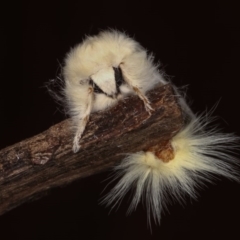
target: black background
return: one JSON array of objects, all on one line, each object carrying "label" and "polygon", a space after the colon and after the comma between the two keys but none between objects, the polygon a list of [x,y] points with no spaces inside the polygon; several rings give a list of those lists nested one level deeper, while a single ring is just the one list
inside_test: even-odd
[{"label": "black background", "polygon": [[[5,16],[1,21],[1,59],[0,112],[1,121],[0,130],[0,147],[2,148],[39,133],[65,118],[47,92],[44,85],[47,81],[56,77],[59,72],[59,66],[68,50],[83,39],[85,35],[95,34],[108,27],[124,30],[155,55],[157,61],[161,61],[167,74],[171,76],[174,83],[178,86],[188,85],[188,97],[195,112],[201,112],[212,107],[219,102],[214,114],[219,117],[219,124],[225,132],[234,132],[240,136],[239,96],[240,30],[237,4],[233,5],[217,1],[206,4],[194,1],[190,3],[163,1],[97,1],[79,1],[24,1],[17,4],[12,2],[1,10]],[[147,226],[145,209],[142,205],[129,217],[125,213],[130,200],[126,199],[118,211],[109,213],[109,209],[99,205],[98,201],[106,184],[105,180],[110,173],[107,172],[76,182],[67,187],[51,190],[47,196],[37,201],[25,204],[0,217],[0,229],[1,239],[159,239],[216,239],[220,238],[236,239],[235,234],[239,234],[240,198],[240,185],[224,179],[199,191],[200,195],[197,201],[186,200],[186,206],[172,205],[163,216],[161,226],[153,226],[151,233]]]}]

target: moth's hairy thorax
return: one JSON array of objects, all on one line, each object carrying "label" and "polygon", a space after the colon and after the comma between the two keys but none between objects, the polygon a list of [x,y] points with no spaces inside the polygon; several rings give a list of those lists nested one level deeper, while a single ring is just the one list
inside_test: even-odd
[{"label": "moth's hairy thorax", "polygon": [[129,57],[132,54],[140,49],[139,44],[129,38],[127,38],[122,35],[118,33],[114,33],[110,34],[106,33],[107,34],[101,34],[97,37],[92,37],[88,38],[85,42],[74,47],[70,52],[67,57],[65,61],[64,76],[69,81],[73,81],[86,79],[90,76],[105,68],[110,67],[117,67]]},{"label": "moth's hairy thorax", "polygon": [[90,114],[95,111],[104,110],[114,105],[121,99],[130,94],[136,94],[142,100],[146,110],[150,115],[153,110],[145,93],[159,83],[165,84],[166,82],[158,71],[158,65],[154,64],[152,54],[148,55],[146,50],[137,42],[123,33],[111,30],[102,32],[95,36],[86,38],[83,42],[74,47],[67,55],[63,71],[65,86],[63,90],[67,103],[68,112],[72,118],[72,122],[76,131],[73,146],[73,151],[76,152],[80,149],[79,142],[87,123]]}]

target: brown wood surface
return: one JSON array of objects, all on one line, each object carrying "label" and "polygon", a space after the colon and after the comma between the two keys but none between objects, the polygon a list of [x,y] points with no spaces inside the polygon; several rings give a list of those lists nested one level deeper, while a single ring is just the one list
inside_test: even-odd
[{"label": "brown wood surface", "polygon": [[124,154],[150,149],[154,150],[156,145],[158,150],[166,146],[169,150],[169,139],[179,131],[183,123],[182,113],[172,88],[169,84],[149,91],[148,96],[154,111],[151,116],[147,113],[141,100],[137,96],[132,96],[122,101],[117,105],[107,111],[92,114],[86,129],[80,142],[81,146],[80,150],[76,155],[72,151],[72,142],[73,134],[70,130],[69,119],[55,125],[46,131],[42,133],[1,150],[0,153],[0,215],[11,209],[27,201],[38,198],[44,193],[51,188],[67,184],[75,180],[95,174],[106,170],[124,158]]}]

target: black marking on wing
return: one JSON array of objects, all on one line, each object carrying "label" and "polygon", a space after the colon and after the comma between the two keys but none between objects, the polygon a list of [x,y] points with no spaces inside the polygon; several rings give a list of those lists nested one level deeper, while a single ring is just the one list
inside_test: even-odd
[{"label": "black marking on wing", "polygon": [[101,94],[103,94],[107,96],[108,97],[113,98],[113,96],[111,95],[109,95],[105,92],[91,79],[89,80],[89,84],[93,87],[94,93]]},{"label": "black marking on wing", "polygon": [[101,93],[107,95],[96,83],[95,84],[91,78],[89,81],[90,86],[91,85],[92,86],[95,93]]},{"label": "black marking on wing", "polygon": [[120,67],[116,68],[117,67],[113,67],[113,68],[115,75],[116,87],[118,95],[120,92],[120,87],[124,82],[122,71]]}]

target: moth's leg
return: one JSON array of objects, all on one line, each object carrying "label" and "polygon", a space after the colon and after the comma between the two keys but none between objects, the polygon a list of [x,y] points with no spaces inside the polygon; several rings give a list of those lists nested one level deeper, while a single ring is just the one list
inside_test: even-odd
[{"label": "moth's leg", "polygon": [[150,115],[151,115],[151,111],[153,111],[153,108],[151,107],[149,99],[142,93],[140,89],[134,86],[132,86],[133,89],[138,96],[144,103],[145,108],[146,110],[149,114]]},{"label": "moth's leg", "polygon": [[73,143],[73,147],[72,149],[74,153],[78,152],[80,148],[79,142],[84,131],[89,118],[89,116],[86,116],[82,119],[80,119],[77,127],[77,130],[74,137]]},{"label": "moth's leg", "polygon": [[81,146],[80,147],[79,142],[86,127],[87,123],[88,123],[90,114],[92,109],[93,99],[93,88],[91,87],[89,87],[89,92],[88,96],[87,105],[85,112],[81,114],[78,115],[80,116],[75,117],[75,122],[77,122],[76,127],[77,128],[73,141],[73,147],[72,149],[74,153],[78,152]]},{"label": "moth's leg", "polygon": [[123,67],[121,67],[121,65],[123,65],[124,64],[120,64],[121,71],[122,71],[123,77],[125,81],[133,90],[143,102],[146,110],[149,114],[150,116],[153,109],[152,107],[151,107],[149,99],[145,95],[141,90],[140,88],[136,86],[136,84],[128,78]]}]

